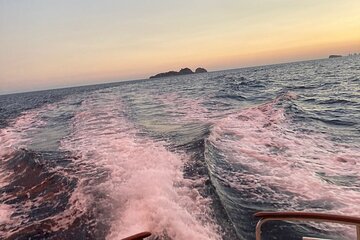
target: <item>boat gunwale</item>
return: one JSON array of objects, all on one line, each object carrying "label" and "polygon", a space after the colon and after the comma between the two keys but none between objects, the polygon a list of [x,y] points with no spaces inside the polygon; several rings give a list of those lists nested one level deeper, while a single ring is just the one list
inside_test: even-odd
[{"label": "boat gunwale", "polygon": [[261,218],[260,219],[257,224],[256,229],[256,240],[261,240],[261,227],[265,222],[272,221],[305,221],[326,222],[337,223],[356,226],[357,240],[360,240],[360,218],[353,216],[345,216],[341,215],[324,213],[306,212],[259,212],[254,214],[254,218],[255,217]]}]

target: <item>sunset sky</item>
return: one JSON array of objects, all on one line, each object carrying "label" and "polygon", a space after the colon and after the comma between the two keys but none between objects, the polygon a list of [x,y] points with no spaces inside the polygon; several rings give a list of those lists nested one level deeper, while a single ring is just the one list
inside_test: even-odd
[{"label": "sunset sky", "polygon": [[65,0],[58,1],[44,0],[0,0],[0,94],[13,92],[134,79],[141,79],[162,71],[177,70],[183,67],[195,68],[201,66],[211,71],[225,69],[309,59],[324,58],[331,54],[347,54],[351,52],[360,52],[360,0],[198,0],[194,1],[154,0]]}]

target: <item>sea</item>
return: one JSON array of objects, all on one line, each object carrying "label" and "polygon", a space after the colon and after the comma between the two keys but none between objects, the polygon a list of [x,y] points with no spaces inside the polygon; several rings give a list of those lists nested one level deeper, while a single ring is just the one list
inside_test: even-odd
[{"label": "sea", "polygon": [[[253,213],[264,211],[303,211],[360,216],[360,55],[340,58],[306,61],[162,78],[4,95],[0,96],[0,239],[119,239],[144,231],[151,231],[153,239],[197,240],[234,239],[254,240],[257,220]],[[279,222],[265,223],[262,229],[263,239],[300,239],[304,236],[338,239],[355,239],[355,229],[327,223]]]}]

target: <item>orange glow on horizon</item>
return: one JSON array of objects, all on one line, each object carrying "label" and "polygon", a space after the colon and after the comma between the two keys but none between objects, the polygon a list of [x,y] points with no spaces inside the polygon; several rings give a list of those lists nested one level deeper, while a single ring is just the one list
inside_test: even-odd
[{"label": "orange glow on horizon", "polygon": [[[161,71],[178,70],[182,67],[204,67],[211,71],[225,69],[319,58],[325,58],[330,54],[347,54],[351,52],[360,52],[360,17],[358,13],[360,2],[355,0],[340,3],[335,0],[320,0],[315,3],[309,0],[298,2],[279,0],[270,0],[264,3],[231,1],[224,3],[206,1],[206,6],[200,1],[192,4],[194,11],[181,3],[175,10],[156,1],[149,8],[165,8],[155,14],[135,3],[117,2],[111,9],[99,4],[104,14],[97,8],[91,9],[94,15],[87,15],[80,10],[86,6],[72,6],[80,11],[68,16],[57,13],[62,6],[70,3],[58,3],[58,8],[48,5],[45,11],[35,15],[30,10],[25,13],[18,10],[19,5],[34,9],[34,5],[12,3],[4,4],[0,13],[6,21],[0,24],[0,89],[29,89],[75,85],[117,80],[142,79]],[[125,6],[134,10],[125,12],[120,16],[117,11]],[[20,19],[11,24],[15,16]],[[45,23],[39,16],[47,19]]]}]

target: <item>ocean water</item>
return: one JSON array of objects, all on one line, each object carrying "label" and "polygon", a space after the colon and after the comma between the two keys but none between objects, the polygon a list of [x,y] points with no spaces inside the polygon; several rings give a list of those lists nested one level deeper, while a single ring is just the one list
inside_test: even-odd
[{"label": "ocean water", "polygon": [[[252,215],[259,211],[313,211],[358,216],[360,208],[360,56],[349,57],[248,68],[158,79],[125,82],[0,96],[0,239],[118,239],[142,231],[151,231],[157,239],[255,239],[255,227],[257,220]],[[264,225],[264,239],[299,239],[303,236],[332,237],[338,239],[354,239],[355,229],[329,224],[294,224],[277,222]]]}]

